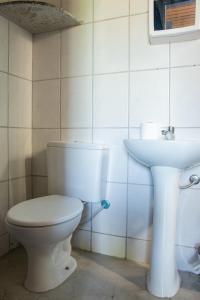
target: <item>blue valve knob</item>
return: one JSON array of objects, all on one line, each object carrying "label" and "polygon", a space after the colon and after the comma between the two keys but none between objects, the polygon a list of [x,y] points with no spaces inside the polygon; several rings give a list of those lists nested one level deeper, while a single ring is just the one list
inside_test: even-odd
[{"label": "blue valve knob", "polygon": [[102,200],[101,202],[101,206],[105,209],[108,209],[110,206],[110,202],[106,200]]}]

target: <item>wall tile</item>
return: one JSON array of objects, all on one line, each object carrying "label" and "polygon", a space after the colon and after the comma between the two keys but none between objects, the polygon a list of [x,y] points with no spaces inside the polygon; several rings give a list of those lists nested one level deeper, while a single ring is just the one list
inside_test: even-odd
[{"label": "wall tile", "polygon": [[128,182],[133,184],[137,184],[152,185],[153,183],[152,177],[150,169],[142,165],[135,160],[131,157],[129,157],[128,164]]},{"label": "wall tile", "polygon": [[128,73],[123,74],[117,74],[96,76],[94,79],[94,127],[128,127],[128,94],[129,80]]},{"label": "wall tile", "polygon": [[130,125],[134,127],[135,126],[140,126],[141,123],[146,122],[159,122],[163,126],[168,126],[169,122],[169,70],[155,70],[153,71],[145,71],[132,73],[131,78],[131,89],[130,112]]},{"label": "wall tile", "polygon": [[0,147],[1,151],[0,162],[0,181],[7,180],[8,178],[8,132],[7,128],[0,128]]},{"label": "wall tile", "polygon": [[40,197],[48,195],[48,182],[47,177],[41,176],[32,176],[32,191],[33,195],[32,196],[33,198]]},{"label": "wall tile", "polygon": [[92,127],[92,77],[82,77],[80,78],[67,78],[62,80],[61,85],[61,122],[62,128],[85,127]]},{"label": "wall tile", "polygon": [[191,247],[199,243],[200,239],[200,231],[196,229],[199,227],[200,203],[199,199],[200,195],[200,190],[198,189],[189,189],[187,190],[182,190],[180,194],[179,205],[178,210],[178,214],[177,221],[178,219],[177,230],[177,243],[180,245],[191,246]]},{"label": "wall tile", "polygon": [[62,129],[61,132],[61,140],[69,142],[73,142],[75,141],[91,143],[92,141],[92,129]]},{"label": "wall tile", "polygon": [[191,140],[196,140],[200,139],[200,128],[186,128],[182,127],[184,128],[175,128],[175,133],[176,139],[181,140],[186,140],[184,139]]},{"label": "wall tile", "polygon": [[83,250],[90,251],[91,249],[91,232],[89,231],[82,230],[78,230],[73,234],[72,241],[72,245],[74,248],[78,248]]},{"label": "wall tile", "polygon": [[11,207],[21,202],[32,198],[32,197],[31,176],[27,177],[25,177],[14,179],[9,181],[9,206]]},{"label": "wall tile", "polygon": [[143,185],[129,185],[128,188],[128,234],[127,232],[129,238],[130,237],[140,239],[147,240],[151,239],[152,234],[153,212],[153,191],[152,187]]},{"label": "wall tile", "polygon": [[112,256],[117,257],[124,258],[125,256],[125,243],[126,239],[125,238],[107,235],[100,234],[96,233],[92,233],[92,251],[94,252]]},{"label": "wall tile", "polygon": [[148,10],[148,0],[130,0],[130,13],[133,14],[137,14],[146,13]]},{"label": "wall tile", "polygon": [[60,126],[60,80],[56,79],[58,80],[37,81],[33,83],[33,128],[59,128]]},{"label": "wall tile", "polygon": [[62,42],[61,53],[61,76],[64,77],[76,76],[89,75],[92,73],[92,24],[87,24],[89,25],[84,25],[75,27],[62,31],[62,37],[61,44]]},{"label": "wall tile", "polygon": [[8,182],[3,182],[1,183],[0,184],[0,192],[1,190],[0,197],[0,235],[4,234],[8,231],[7,230],[5,223],[5,219],[8,209]]},{"label": "wall tile", "polygon": [[31,167],[32,145],[32,140],[31,129],[18,129],[13,128],[9,129],[9,177],[12,178],[22,177],[24,176],[31,175]]},{"label": "wall tile", "polygon": [[31,81],[26,80],[13,76],[9,76],[9,126],[12,127],[26,127],[31,128],[32,126],[32,85]]},{"label": "wall tile", "polygon": [[33,134],[32,139],[33,147],[32,168],[32,174],[35,175],[46,176],[47,174],[47,159],[46,155],[47,143],[51,141],[61,140],[60,139],[60,130],[58,129],[33,129]]},{"label": "wall tile", "polygon": [[1,236],[0,239],[0,256],[2,256],[6,254],[9,250],[9,235],[7,234],[5,234]]},{"label": "wall tile", "polygon": [[133,239],[127,239],[127,259],[129,259],[135,261],[139,263],[145,264],[149,264],[150,263],[151,253],[151,242],[149,241]]},{"label": "wall tile", "polygon": [[200,59],[199,55],[200,47],[200,41],[199,39],[197,40],[190,41],[178,43],[172,43],[171,46],[171,66],[176,66],[193,65],[200,64]]},{"label": "wall tile", "polygon": [[32,35],[18,26],[13,23],[10,22],[9,47],[9,72],[13,74],[17,75],[30,80],[32,79]]},{"label": "wall tile", "polygon": [[82,22],[86,23],[88,22],[92,22],[93,16],[93,0],[62,0],[62,8],[67,10],[77,19]]},{"label": "wall tile", "polygon": [[[199,164],[195,166],[182,171],[181,177],[180,180],[180,185],[187,185],[189,182],[189,178],[194,174],[200,174],[200,166]],[[196,185],[195,185],[191,188],[194,189],[200,189],[200,184]]]},{"label": "wall tile", "polygon": [[[110,208],[105,210],[102,210],[92,221],[92,228],[94,232],[102,233],[106,234],[110,234],[118,236],[126,236],[126,222],[127,200],[127,185],[125,184],[117,184],[109,183],[107,189],[108,189],[107,193],[107,197],[106,197],[111,204]],[[93,203],[93,214],[95,214],[95,212],[99,210],[100,206],[101,205]]]},{"label": "wall tile", "polygon": [[129,21],[128,23],[128,18],[124,18],[116,19],[108,21],[101,22],[99,23],[95,23],[94,28],[94,70],[95,74],[116,72],[127,71],[128,69],[128,31],[129,33],[128,27]]},{"label": "wall tile", "polygon": [[8,78],[7,74],[1,73],[0,74],[0,126],[7,126],[8,124]]},{"label": "wall tile", "polygon": [[129,15],[129,0],[122,0],[124,1],[118,0],[108,0],[110,1],[104,0],[94,0],[94,19],[95,21],[107,19],[111,18],[115,18]]},{"label": "wall tile", "polygon": [[[199,100],[200,94],[199,75],[200,77],[200,67],[189,67],[185,68],[179,68],[171,70],[171,122],[174,126],[183,127],[200,127],[200,120],[199,116],[200,104]],[[186,86],[188,88],[182,88]],[[179,108],[181,104],[181,109]]]},{"label": "wall tile", "polygon": [[33,41],[33,80],[49,79],[54,78],[59,78],[60,74],[60,32],[55,32],[51,33],[48,33],[35,35]]},{"label": "wall tile", "polygon": [[194,271],[194,268],[192,262],[195,261],[196,255],[196,249],[192,247],[186,247],[179,245],[177,245],[176,248],[176,256],[177,266],[179,270],[184,271],[190,272]]},{"label": "wall tile", "polygon": [[123,140],[128,138],[128,129],[94,129],[94,135],[93,142],[107,145],[109,148],[109,162],[108,177],[108,181],[113,182],[126,183],[127,181],[127,152],[123,143]]},{"label": "wall tile", "polygon": [[4,71],[7,72],[8,70],[8,22],[5,18],[1,17],[0,18],[0,43],[1,47],[0,56],[0,71]]},{"label": "wall tile", "polygon": [[160,68],[165,68],[169,66],[169,44],[157,45],[150,45],[148,34],[148,18],[147,14],[137,15],[138,16],[131,17],[131,26],[130,30],[131,38],[130,42],[131,48],[131,70],[136,70]]}]

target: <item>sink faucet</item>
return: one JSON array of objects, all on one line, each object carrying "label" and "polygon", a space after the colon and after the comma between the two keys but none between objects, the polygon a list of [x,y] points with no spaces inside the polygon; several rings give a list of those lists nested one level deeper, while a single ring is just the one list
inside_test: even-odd
[{"label": "sink faucet", "polygon": [[166,140],[174,140],[175,138],[175,127],[171,126],[169,126],[167,130],[162,130],[161,132],[163,136],[164,136]]}]

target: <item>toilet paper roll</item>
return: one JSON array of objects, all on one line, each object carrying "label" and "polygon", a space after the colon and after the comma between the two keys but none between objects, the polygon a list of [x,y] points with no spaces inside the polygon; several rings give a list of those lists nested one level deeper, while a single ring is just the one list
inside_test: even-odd
[{"label": "toilet paper roll", "polygon": [[143,139],[160,139],[161,137],[161,128],[159,123],[151,122],[145,122],[147,123],[142,123],[140,129],[141,127],[140,134],[140,138]]}]

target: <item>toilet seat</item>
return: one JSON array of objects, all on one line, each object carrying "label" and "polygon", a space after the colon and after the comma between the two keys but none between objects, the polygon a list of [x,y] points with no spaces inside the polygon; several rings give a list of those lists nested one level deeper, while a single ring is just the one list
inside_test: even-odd
[{"label": "toilet seat", "polygon": [[65,196],[57,195],[51,195],[49,196],[41,197],[25,201],[20,203],[16,205],[10,209],[7,215],[7,222],[17,226],[32,227],[41,227],[55,225],[66,222],[76,217],[82,213],[83,207],[82,202],[78,199]]}]

